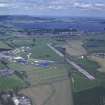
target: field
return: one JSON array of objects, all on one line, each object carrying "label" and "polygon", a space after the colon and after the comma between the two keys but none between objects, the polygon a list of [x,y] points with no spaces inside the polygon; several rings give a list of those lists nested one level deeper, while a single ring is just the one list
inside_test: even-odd
[{"label": "field", "polygon": [[92,81],[88,79],[84,76],[81,74],[77,72],[76,72],[72,74],[73,86],[74,91],[75,93],[79,92],[90,89],[100,86],[101,81],[97,79]]},{"label": "field", "polygon": [[9,67],[14,70],[23,71],[25,71],[27,73],[28,77],[27,79],[32,86],[34,86],[38,84],[49,83],[60,80],[65,79],[66,79],[68,74],[67,75],[67,71],[64,66],[60,65],[53,65],[50,67],[45,68],[41,67],[38,67],[30,65],[25,65],[25,66],[20,64],[12,63],[13,64],[9,64]]},{"label": "field", "polygon": [[85,57],[82,59],[83,58],[69,57],[74,61],[79,65],[85,69],[87,71],[91,73],[94,72],[92,73],[96,72],[96,70],[100,67],[97,63],[97,62],[91,60],[87,57]]},{"label": "field", "polygon": [[16,47],[27,46],[31,46],[33,44],[33,40],[32,39],[28,39],[28,38],[25,39],[21,38],[23,39],[17,38],[19,39],[14,39],[12,42],[12,44]]},{"label": "field", "polygon": [[5,68],[5,64],[4,66],[0,61],[0,69],[1,69]]},{"label": "field", "polygon": [[56,60],[60,60],[61,58],[54,52],[49,48],[48,47],[46,43],[46,45],[40,44],[37,46],[33,47],[32,52],[32,57],[38,59],[45,59]]},{"label": "field", "polygon": [[68,80],[64,80],[57,82],[55,82],[51,84],[40,85],[35,87],[31,87],[20,91],[20,93],[24,93],[26,95],[31,97],[33,101],[34,104],[37,105],[50,105],[48,104],[53,105],[66,105],[64,104],[68,105],[72,105],[72,101],[71,98],[72,100],[71,96],[70,83],[69,78]]},{"label": "field", "polygon": [[[91,57],[87,56],[89,55],[88,51],[83,48],[84,46],[84,41],[85,43],[84,39],[82,43],[81,40],[68,40],[69,45],[70,43],[69,47],[70,47],[69,51],[67,47],[68,54],[68,58],[72,61],[74,62],[86,71],[91,75],[95,77],[95,80],[90,80],[81,73],[75,69],[74,68],[70,69],[69,69],[71,73],[73,85],[74,92],[79,92],[85,90],[86,90],[97,87],[97,86],[101,86],[104,81],[105,81],[105,77],[104,76],[105,74],[99,72],[98,70],[100,67],[100,65],[94,60],[89,58]],[[82,55],[83,57],[83,58],[81,57]]]},{"label": "field", "polygon": [[14,75],[15,76],[7,77],[8,78],[4,77],[0,77],[0,91],[5,91],[12,90],[15,89],[13,90],[18,89],[25,87],[25,84],[21,79]]},{"label": "field", "polygon": [[6,44],[2,41],[0,41],[0,49],[11,49],[11,47]]},{"label": "field", "polygon": [[87,49],[88,53],[100,53],[105,52],[105,40],[103,39],[90,39],[85,41],[83,46],[84,46],[85,49]]},{"label": "field", "polygon": [[91,59],[97,62],[100,66],[101,67],[97,70],[104,73],[105,73],[105,58],[103,58],[93,55],[91,55],[90,58]]},{"label": "field", "polygon": [[79,56],[86,55],[87,54],[86,50],[82,47],[83,44],[81,40],[68,40],[65,46],[66,48],[66,53],[70,55],[70,56],[74,56],[78,57]]}]

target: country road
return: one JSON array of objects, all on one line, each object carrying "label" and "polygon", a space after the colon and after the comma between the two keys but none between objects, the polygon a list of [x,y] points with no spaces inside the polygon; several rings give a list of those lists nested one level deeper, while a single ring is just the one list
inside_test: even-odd
[{"label": "country road", "polygon": [[57,54],[62,57],[64,57],[64,55],[59,51],[50,44],[47,44],[47,46],[51,49]]},{"label": "country road", "polygon": [[[74,67],[75,69],[76,67],[76,71],[77,70],[90,80],[94,80],[96,78],[90,74],[84,69],[77,64],[73,61],[69,60],[71,59],[66,58],[67,63],[68,63]],[[52,46],[50,45],[52,44],[47,44],[47,46],[60,56],[63,57],[65,56],[62,54],[62,53]]]}]

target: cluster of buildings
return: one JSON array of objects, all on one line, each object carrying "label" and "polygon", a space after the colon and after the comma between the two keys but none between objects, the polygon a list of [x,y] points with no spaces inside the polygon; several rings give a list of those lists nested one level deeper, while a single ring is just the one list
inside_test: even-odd
[{"label": "cluster of buildings", "polygon": [[0,94],[0,105],[32,105],[32,102],[30,98],[21,94],[19,95],[20,94],[16,94],[12,92],[3,92],[1,93]]},{"label": "cluster of buildings", "polygon": [[30,52],[31,50],[31,48],[27,46],[28,47],[25,46],[21,46],[23,47],[17,48],[11,51],[14,55],[15,54],[23,52]]},{"label": "cluster of buildings", "polygon": [[97,57],[104,58],[105,58],[105,53],[95,53],[94,55]]},{"label": "cluster of buildings", "polygon": [[1,69],[0,72],[0,76],[5,77],[12,76],[14,73],[14,71],[10,69],[6,68],[5,69]]}]

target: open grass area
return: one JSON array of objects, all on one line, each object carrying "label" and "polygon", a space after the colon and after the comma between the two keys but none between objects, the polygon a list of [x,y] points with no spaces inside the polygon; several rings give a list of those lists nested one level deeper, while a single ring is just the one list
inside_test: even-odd
[{"label": "open grass area", "polygon": [[38,39],[36,40],[36,44],[32,49],[32,57],[38,59],[43,59],[56,60],[61,60],[61,58],[47,46],[47,43],[50,43],[45,39],[46,40]]},{"label": "open grass area", "polygon": [[32,52],[32,57],[38,59],[43,59],[56,60],[60,61],[62,59],[60,57],[47,46],[47,44],[45,45],[39,43],[39,45],[33,47]]}]

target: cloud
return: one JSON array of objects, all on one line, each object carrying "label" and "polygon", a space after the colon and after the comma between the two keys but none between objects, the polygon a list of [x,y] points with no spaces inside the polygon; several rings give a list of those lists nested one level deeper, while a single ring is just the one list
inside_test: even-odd
[{"label": "cloud", "polygon": [[75,2],[73,5],[74,7],[79,8],[91,8],[93,6],[90,4],[86,4]]},{"label": "cloud", "polygon": [[62,11],[69,13],[70,13],[70,12],[74,14],[74,10],[76,15],[77,12],[78,14],[78,11],[81,13],[85,11],[89,11],[88,13],[92,11],[94,12],[95,10],[95,12],[104,11],[105,7],[105,2],[101,3],[100,1],[99,3],[100,0],[98,2],[93,2],[90,0],[84,1],[86,0],[0,0],[0,11],[1,13],[2,11],[1,7],[2,9],[3,7],[3,12],[6,12],[6,14],[9,10],[9,13],[22,13],[20,14],[24,13],[28,14],[29,13],[34,14],[38,13],[42,14],[40,13],[44,13],[48,12],[51,13],[55,12],[59,14],[60,12],[64,13]]},{"label": "cloud", "polygon": [[8,4],[4,3],[0,3],[0,8],[3,8],[8,7]]},{"label": "cloud", "polygon": [[85,10],[101,10],[105,9],[105,4],[99,3],[82,3],[76,2],[73,4],[74,8],[79,8]]}]

